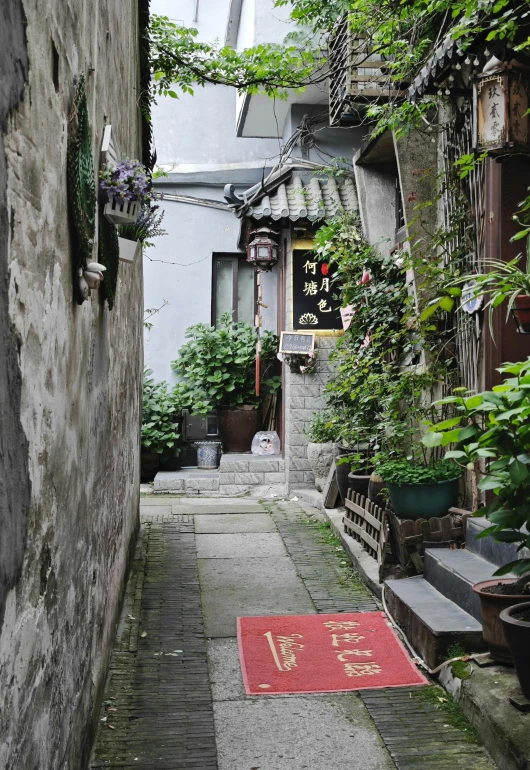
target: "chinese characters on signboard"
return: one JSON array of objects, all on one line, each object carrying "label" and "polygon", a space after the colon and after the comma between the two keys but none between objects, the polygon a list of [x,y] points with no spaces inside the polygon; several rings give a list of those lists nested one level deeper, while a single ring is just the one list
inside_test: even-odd
[{"label": "chinese characters on signboard", "polygon": [[312,331],[319,330],[334,330],[343,329],[338,300],[334,299],[329,265],[317,260],[313,252],[305,250],[293,250],[293,328]]},{"label": "chinese characters on signboard", "polygon": [[528,80],[515,71],[505,71],[479,78],[476,85],[477,131],[477,145],[479,149],[500,149],[507,147],[526,149],[530,148],[530,116],[526,114],[529,107],[529,85]]}]

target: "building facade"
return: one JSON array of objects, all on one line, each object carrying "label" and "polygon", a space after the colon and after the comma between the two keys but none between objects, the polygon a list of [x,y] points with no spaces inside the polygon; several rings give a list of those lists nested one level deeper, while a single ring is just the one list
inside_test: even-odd
[{"label": "building facade", "polygon": [[[70,213],[67,175],[69,122],[80,117],[71,113],[75,85],[85,76],[89,142],[96,176],[104,127],[110,124],[123,152],[133,158],[142,158],[142,122],[138,103],[140,91],[140,33],[147,20],[147,3],[109,4],[95,0],[52,2],[6,0],[0,32],[0,67],[2,74],[0,109],[0,306],[2,334],[0,344],[0,764],[6,770],[25,768],[81,768],[86,766],[115,630],[125,577],[138,526],[142,351],[142,264],[120,265],[113,310],[97,290],[80,306],[76,301],[78,245]],[[98,240],[96,236],[91,257],[98,260]]]}]

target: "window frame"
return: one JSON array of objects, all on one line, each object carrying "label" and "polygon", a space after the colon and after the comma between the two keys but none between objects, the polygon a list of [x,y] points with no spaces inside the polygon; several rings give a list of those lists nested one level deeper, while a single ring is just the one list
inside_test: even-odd
[{"label": "window frame", "polygon": [[[238,314],[239,310],[238,291],[239,262],[246,261],[246,253],[242,252],[233,252],[229,253],[221,252],[214,252],[212,255],[212,280],[211,303],[211,325],[216,329],[217,306],[216,261],[226,261],[236,265],[232,269],[233,276],[232,287],[232,319],[235,324],[239,321]],[[256,311],[257,295],[257,285],[256,274],[254,271],[254,307]]]}]

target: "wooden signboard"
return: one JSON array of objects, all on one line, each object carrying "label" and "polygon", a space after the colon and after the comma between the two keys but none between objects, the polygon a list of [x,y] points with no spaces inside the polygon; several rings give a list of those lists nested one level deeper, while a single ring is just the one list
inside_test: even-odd
[{"label": "wooden signboard", "polygon": [[315,344],[315,337],[314,333],[307,333],[303,332],[299,333],[295,333],[282,331],[281,334],[279,352],[289,354],[308,354],[313,352]]},{"label": "wooden signboard", "polygon": [[311,250],[303,249],[294,249],[292,264],[292,325],[294,329],[321,330],[342,330],[343,326],[338,301],[333,298],[334,292],[332,284],[332,270],[328,264],[317,260],[315,253]]}]

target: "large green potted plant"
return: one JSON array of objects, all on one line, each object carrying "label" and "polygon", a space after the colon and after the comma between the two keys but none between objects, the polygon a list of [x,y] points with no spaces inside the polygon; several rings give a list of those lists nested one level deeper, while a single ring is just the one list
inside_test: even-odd
[{"label": "large green potted plant", "polygon": [[[178,358],[170,364],[179,377],[179,391],[184,407],[189,409],[191,413],[205,415],[217,409],[220,435],[226,452],[249,452],[254,434],[261,428],[261,397],[256,396],[256,359],[257,329],[249,324],[232,322],[230,314],[226,313],[222,316],[217,328],[200,323],[186,330],[187,342],[179,349]],[[261,380],[265,380],[275,359],[277,350],[277,336],[270,332],[263,332],[261,347]]]},{"label": "large green potted plant", "polygon": [[377,463],[377,473],[386,484],[395,514],[401,518],[415,520],[421,518],[427,519],[446,515],[450,507],[456,505],[458,497],[459,479],[463,472],[447,461],[420,462],[409,459],[391,460]]},{"label": "large green potted plant", "polygon": [[[530,359],[521,363],[503,365],[499,370],[505,377],[503,383],[492,390],[476,394],[460,389],[454,395],[442,400],[444,404],[451,403],[457,414],[453,421],[446,421],[433,425],[430,430],[431,442],[456,444],[455,448],[445,454],[459,467],[477,471],[482,475],[477,487],[489,497],[487,504],[474,515],[487,517],[491,524],[478,537],[492,537],[498,542],[512,545],[510,550],[523,553],[523,557],[511,561],[496,571],[493,579],[476,584],[474,588],[481,601],[484,637],[494,658],[503,662],[510,662],[511,655],[499,617],[503,610],[530,598],[530,559],[524,549],[530,548],[530,535],[528,530],[530,523]],[[526,651],[530,648],[530,625],[522,631],[527,634]],[[526,653],[524,665],[530,668],[530,659]]]},{"label": "large green potted plant", "polygon": [[143,412],[141,432],[141,473],[142,481],[151,481],[158,470],[178,470],[180,466],[180,432],[182,408],[177,390],[171,390],[165,381],[155,382],[150,369],[146,367],[144,371],[143,406]]}]

